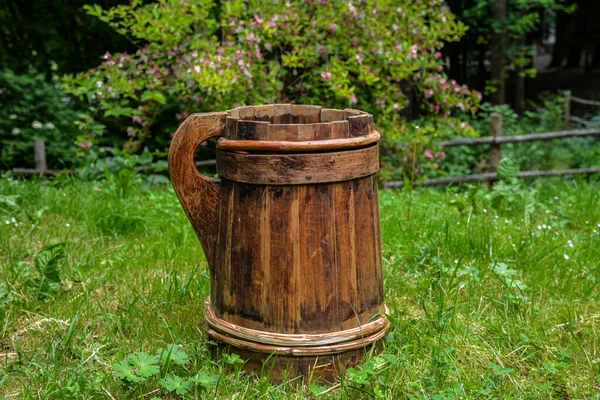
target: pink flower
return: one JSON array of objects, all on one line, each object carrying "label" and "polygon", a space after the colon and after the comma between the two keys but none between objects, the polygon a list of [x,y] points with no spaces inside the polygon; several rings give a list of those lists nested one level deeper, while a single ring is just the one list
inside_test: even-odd
[{"label": "pink flower", "polygon": [[88,150],[92,147],[92,143],[89,141],[84,141],[79,144],[79,148],[83,150]]},{"label": "pink flower", "polygon": [[433,154],[430,149],[426,149],[424,152],[424,155],[426,159],[430,160],[434,158]]},{"label": "pink flower", "polygon": [[255,39],[255,37],[253,33],[249,33],[246,38],[246,39],[250,41],[254,41]]},{"label": "pink flower", "polygon": [[355,95],[353,94],[350,98],[350,102],[353,104],[356,104],[357,103],[357,99]]},{"label": "pink flower", "polygon": [[431,98],[433,95],[433,90],[431,89],[425,89],[424,92],[426,98]]},{"label": "pink flower", "polygon": [[327,32],[330,34],[334,34],[336,33],[338,28],[337,24],[333,23],[331,23],[327,28]]},{"label": "pink flower", "polygon": [[331,73],[326,71],[322,71],[321,73],[321,77],[326,81],[330,81],[331,79]]},{"label": "pink flower", "polygon": [[437,51],[434,53],[435,58],[439,58],[438,59],[442,56],[441,52]]},{"label": "pink flower", "polygon": [[408,57],[410,59],[415,58],[417,55],[418,46],[415,44],[414,44],[410,47],[410,51]]},{"label": "pink flower", "polygon": [[446,159],[445,158],[446,156],[444,152],[443,151],[439,151],[437,154],[437,158],[440,160]]},{"label": "pink flower", "polygon": [[176,113],[176,117],[178,120],[182,120],[186,119],[189,115],[189,113],[184,111],[180,113]]},{"label": "pink flower", "polygon": [[103,59],[105,59],[105,60],[111,57],[111,53],[108,51],[103,55]]},{"label": "pink flower", "polygon": [[394,103],[393,108],[395,110],[399,111],[401,109],[399,104],[398,103]]}]

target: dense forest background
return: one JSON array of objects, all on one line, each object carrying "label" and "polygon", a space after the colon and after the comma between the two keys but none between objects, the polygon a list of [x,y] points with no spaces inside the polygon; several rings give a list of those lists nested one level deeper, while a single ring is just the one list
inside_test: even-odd
[{"label": "dense forest background", "polygon": [[[125,131],[126,125],[109,121],[76,96],[66,96],[60,88],[64,74],[78,74],[98,68],[110,54],[135,54],[147,43],[111,26],[84,9],[87,0],[0,0],[0,102],[0,169],[6,169],[18,165],[30,164],[31,138],[49,139],[47,146],[55,167],[69,166],[76,157],[78,151],[87,148],[89,136],[99,137],[106,131]],[[507,104],[520,116],[527,110],[534,110],[549,96],[560,94],[562,90],[571,90],[573,94],[590,99],[599,99],[600,76],[600,0],[511,1],[505,0],[450,0],[441,4],[469,29],[458,40],[445,42],[440,51],[445,73],[453,82],[483,93],[483,101],[495,105]],[[156,149],[167,147],[169,138],[164,132],[172,131],[180,121],[168,115],[184,115],[168,103],[153,121],[152,131],[145,143]],[[408,122],[420,118],[426,105],[423,96],[402,81],[401,85],[409,100],[401,112]],[[93,3],[106,11],[117,5],[130,6],[127,0],[101,0]],[[115,147],[122,147],[125,142],[115,136]],[[367,97],[367,111],[373,112]],[[132,146],[133,151],[141,151],[142,147]],[[356,8],[360,9],[364,2],[356,2]]]}]

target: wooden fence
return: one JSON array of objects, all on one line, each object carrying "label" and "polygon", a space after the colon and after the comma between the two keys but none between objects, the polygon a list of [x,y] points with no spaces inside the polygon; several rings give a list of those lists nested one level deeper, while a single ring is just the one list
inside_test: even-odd
[{"label": "wooden fence", "polygon": [[[491,113],[490,128],[490,136],[479,138],[460,139],[435,143],[435,145],[446,147],[484,145],[489,145],[489,169],[487,173],[469,175],[465,176],[434,178],[414,182],[413,185],[428,186],[448,185],[471,182],[494,181],[498,179],[496,171],[501,158],[502,144],[511,143],[518,143],[536,141],[546,141],[556,139],[589,136],[600,136],[600,129],[570,130],[570,123],[574,122],[590,126],[590,122],[571,116],[571,103],[573,102],[600,107],[600,102],[583,99],[571,95],[569,90],[565,93],[564,110],[564,131],[528,134],[515,136],[503,136],[502,123],[502,115],[495,113]],[[581,168],[579,169],[521,171],[517,177],[526,178],[543,177],[580,174],[591,174],[600,173],[600,168]],[[404,181],[392,181],[383,183],[386,188],[400,188],[404,186]]]},{"label": "wooden fence", "polygon": [[[573,102],[600,107],[600,102],[583,99],[573,96],[570,92],[566,92],[564,106],[564,131],[529,134],[514,136],[503,136],[502,121],[502,115],[495,113],[491,114],[489,137],[462,139],[438,142],[434,145],[445,147],[484,145],[490,145],[489,158],[489,169],[487,173],[453,177],[435,178],[414,182],[415,185],[428,186],[447,185],[470,182],[493,181],[497,180],[496,170],[501,159],[502,149],[502,144],[511,143],[518,143],[534,141],[546,141],[556,139],[589,136],[600,136],[600,129],[569,130],[571,121],[586,125],[591,124],[576,117],[571,116],[571,103]],[[15,175],[54,175],[65,172],[74,174],[74,171],[47,170],[45,147],[44,141],[37,140],[34,144],[35,169],[17,168],[11,169]],[[579,169],[552,170],[542,171],[521,171],[518,176],[523,178],[557,176],[563,175],[600,173],[600,168],[583,168]],[[404,186],[404,182],[400,181],[384,182],[385,188],[399,188]],[[197,167],[203,167],[216,165],[216,159],[196,162]],[[144,171],[151,170],[151,167],[138,167]]]}]

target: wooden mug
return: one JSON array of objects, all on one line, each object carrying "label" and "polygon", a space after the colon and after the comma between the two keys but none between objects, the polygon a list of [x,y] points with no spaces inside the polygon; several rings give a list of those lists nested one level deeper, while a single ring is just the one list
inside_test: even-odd
[{"label": "wooden mug", "polygon": [[[309,374],[331,380],[346,368],[357,364],[362,356],[384,336],[389,324],[385,314],[377,185],[379,133],[374,130],[372,115],[356,110],[335,110],[314,106],[280,104],[242,107],[227,111],[192,115],[180,126],[173,139],[169,155],[169,169],[175,191],[203,247],[211,272],[211,294],[204,304],[209,337],[219,343],[219,350],[238,354],[244,359],[246,371],[268,370],[275,381]],[[200,143],[217,136],[217,170],[220,180],[201,175],[195,166],[194,153]]]}]

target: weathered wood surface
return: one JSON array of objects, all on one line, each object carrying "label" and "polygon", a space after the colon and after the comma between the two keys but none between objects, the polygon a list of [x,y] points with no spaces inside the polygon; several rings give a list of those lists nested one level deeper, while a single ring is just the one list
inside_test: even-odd
[{"label": "weathered wood surface", "polygon": [[565,92],[563,108],[564,107],[563,117],[564,119],[564,129],[567,130],[570,128],[571,112],[571,94],[570,90]]},{"label": "weathered wood surface", "polygon": [[217,149],[217,171],[220,177],[234,181],[255,184],[275,185],[308,184],[345,181],[373,174],[379,170],[379,158],[378,145],[375,144],[365,148],[334,152],[297,154],[241,154]]},{"label": "weathered wood surface", "polygon": [[571,102],[575,102],[588,105],[596,106],[600,106],[600,101],[596,101],[590,100],[585,99],[570,95],[570,91],[569,94],[569,98]]},{"label": "weathered wood surface", "polygon": [[210,336],[222,343],[231,345],[237,348],[265,354],[279,356],[283,355],[296,356],[323,356],[345,352],[351,350],[358,350],[370,345],[384,337],[386,331],[383,329],[370,336],[349,341],[341,342],[337,344],[305,347],[270,345],[239,339],[216,331],[209,328],[208,332]]},{"label": "weathered wood surface", "polygon": [[[330,110],[317,106],[269,105],[238,108],[227,112],[191,116],[179,129],[174,138],[169,160],[173,183],[177,194],[204,248],[211,271],[211,294],[206,313],[210,337],[229,346],[227,351],[246,354],[248,368],[255,371],[275,352],[275,376],[281,376],[284,367],[301,374],[307,373],[321,357],[332,360],[326,370],[330,377],[348,365],[354,365],[369,347],[384,336],[389,323],[385,316],[377,192],[378,138],[371,115],[357,110]],[[221,181],[200,176],[193,162],[194,151],[203,140],[221,135],[217,155],[217,168]]]},{"label": "weathered wood surface", "polygon": [[40,172],[48,170],[47,169],[46,156],[45,143],[43,140],[36,140],[34,143],[34,149],[35,169]]},{"label": "weathered wood surface", "polygon": [[458,139],[450,141],[444,141],[435,143],[435,145],[446,147],[477,145],[483,145],[497,143],[501,144],[510,143],[517,143],[535,141],[543,141],[550,140],[573,137],[594,136],[600,135],[600,129],[590,129],[586,130],[574,130],[554,132],[550,132],[531,134],[512,136],[506,136],[495,138],[491,136],[487,137],[468,139]]},{"label": "weathered wood surface", "polygon": [[[449,185],[462,183],[475,182],[496,181],[498,178],[496,173],[483,173],[464,176],[454,177],[435,178],[414,182],[414,185],[423,186],[432,186]],[[522,171],[517,174],[517,177],[522,178],[527,178],[544,177],[570,175],[581,174],[591,174],[600,173],[600,168],[582,168],[578,169],[553,170],[539,171]],[[391,181],[384,184],[385,188],[400,188],[404,186],[404,182],[400,181]]]},{"label": "weathered wood surface", "polygon": [[229,140],[261,141],[253,146],[261,146],[263,141],[270,141],[303,142],[317,140],[327,140],[357,137],[367,137],[374,133],[374,125],[372,116],[362,111],[349,109],[343,110],[324,109],[319,106],[276,104],[278,105],[254,106],[242,107],[228,111],[229,115],[226,122],[226,132],[224,136]]},{"label": "weathered wood surface", "polygon": [[[349,149],[365,146],[379,141],[380,137],[379,132],[376,131],[364,137],[356,137],[344,139],[339,138],[335,139],[317,140],[297,142],[285,141],[267,141],[245,140],[232,140],[224,138],[219,139],[217,145],[219,149],[231,151],[239,150],[271,152],[302,152],[327,151]],[[348,124],[346,124],[346,131],[348,128]]]},{"label": "weathered wood surface", "polygon": [[502,115],[498,113],[492,113],[490,116],[491,119],[490,134],[495,140],[493,144],[492,143],[490,147],[489,160],[489,172],[496,172],[499,164],[502,157],[502,150],[501,145],[496,141],[503,136],[502,125]]},{"label": "weathered wood surface", "polygon": [[389,324],[386,318],[379,316],[361,326],[331,333],[303,334],[289,334],[269,332],[251,329],[236,325],[217,317],[211,305],[210,298],[205,301],[205,316],[209,327],[224,334],[244,340],[251,341],[268,345],[305,347],[308,346],[324,346],[361,339],[368,337],[386,328]]},{"label": "weathered wood surface", "polygon": [[213,137],[222,136],[225,130],[225,118],[228,113],[208,113],[204,114],[194,114],[187,118],[177,131],[172,141],[169,153],[169,170],[172,182],[178,197],[202,245],[209,264],[214,264],[215,246],[217,238],[217,234],[219,195],[219,184],[217,180],[201,175],[195,165],[194,156],[196,148],[203,142]]},{"label": "weathered wood surface", "polygon": [[377,180],[374,174],[350,181],[325,184],[278,186],[240,183],[224,179],[222,185],[223,197],[220,204],[216,258],[212,270],[211,304],[218,318],[248,329],[285,334],[317,334],[342,331],[367,324],[375,315],[384,312],[380,251],[381,246],[378,222]]}]

